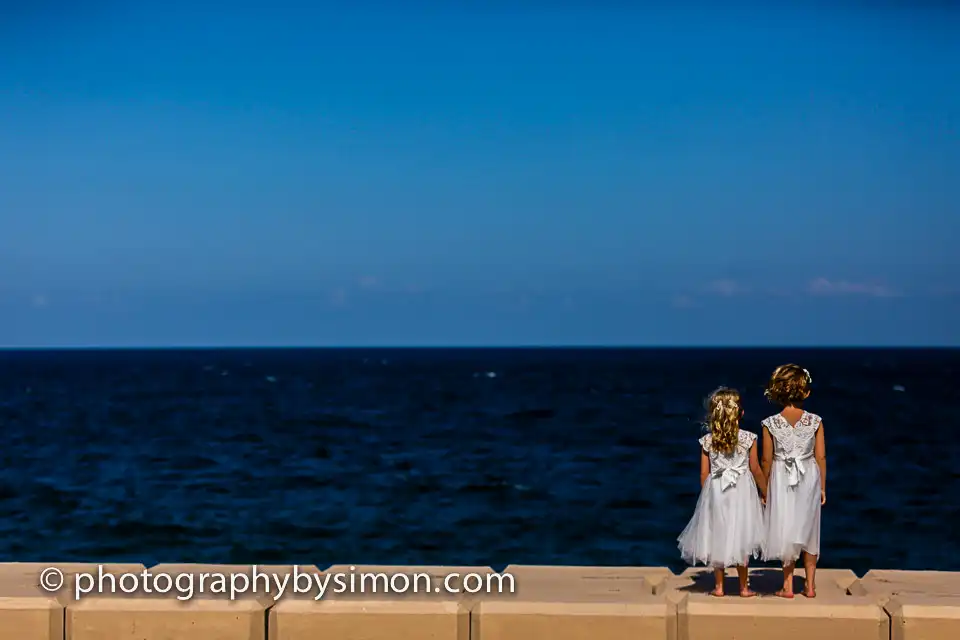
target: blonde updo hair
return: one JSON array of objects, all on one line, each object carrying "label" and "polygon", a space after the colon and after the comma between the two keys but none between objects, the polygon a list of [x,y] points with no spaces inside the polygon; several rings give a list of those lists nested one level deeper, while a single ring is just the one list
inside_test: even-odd
[{"label": "blonde updo hair", "polygon": [[771,376],[764,394],[767,399],[784,407],[799,404],[808,398],[811,392],[812,380],[809,371],[795,364],[786,364],[777,367]]},{"label": "blonde updo hair", "polygon": [[719,453],[728,454],[733,453],[738,445],[739,437],[739,422],[742,415],[741,397],[737,390],[725,387],[719,387],[707,399],[706,404],[707,416],[706,425],[712,436],[711,448]]}]

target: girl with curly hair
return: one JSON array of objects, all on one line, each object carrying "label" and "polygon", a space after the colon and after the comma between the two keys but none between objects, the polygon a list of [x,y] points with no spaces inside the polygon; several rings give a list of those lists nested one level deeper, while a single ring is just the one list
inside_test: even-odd
[{"label": "girl with curly hair", "polygon": [[802,406],[811,394],[812,378],[807,370],[795,364],[785,364],[775,369],[764,392],[767,399],[781,407],[781,412],[762,420],[763,454],[763,474],[768,479],[763,554],[764,560],[779,560],[783,565],[783,587],[776,595],[793,599],[793,575],[797,560],[802,556],[805,573],[804,595],[810,599],[816,596],[815,575],[820,549],[820,525],[821,507],[826,501],[826,462],[824,429],[821,417],[807,411]]},{"label": "girl with curly hair", "polygon": [[694,514],[678,539],[678,546],[684,560],[693,565],[699,562],[713,567],[716,585],[711,595],[724,596],[725,567],[736,566],[738,571],[740,596],[751,597],[757,594],[749,589],[747,565],[750,557],[758,557],[763,537],[763,512],[757,488],[767,486],[758,459],[755,434],[739,428],[743,412],[739,392],[722,386],[707,398],[707,434],[700,438],[700,471],[701,491]]}]

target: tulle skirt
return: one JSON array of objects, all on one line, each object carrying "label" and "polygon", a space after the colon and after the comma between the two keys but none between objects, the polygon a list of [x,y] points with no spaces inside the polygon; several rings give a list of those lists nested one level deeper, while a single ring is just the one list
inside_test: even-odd
[{"label": "tulle skirt", "polygon": [[777,560],[787,563],[797,561],[802,550],[817,557],[820,553],[820,525],[821,507],[820,474],[819,467],[812,458],[803,461],[805,472],[800,475],[799,484],[793,487],[789,486],[787,465],[782,460],[775,460],[768,483],[767,507],[765,514],[765,532],[762,553],[764,560]]},{"label": "tulle skirt", "polygon": [[702,488],[694,514],[678,539],[681,556],[688,564],[695,565],[699,563],[719,568],[746,564],[750,557],[757,557],[762,546],[764,529],[763,510],[759,499],[757,485],[748,470],[738,480],[737,484],[722,491],[720,478],[709,478]]}]

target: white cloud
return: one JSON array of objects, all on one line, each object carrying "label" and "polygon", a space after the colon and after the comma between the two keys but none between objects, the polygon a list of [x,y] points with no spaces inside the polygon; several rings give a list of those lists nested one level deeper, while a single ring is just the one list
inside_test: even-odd
[{"label": "white cloud", "polygon": [[735,280],[727,279],[720,279],[712,282],[707,285],[706,290],[711,294],[727,297],[744,294],[748,292],[748,288]]},{"label": "white cloud", "polygon": [[695,300],[688,295],[678,294],[673,297],[671,303],[673,307],[681,309],[688,309],[696,306]]},{"label": "white cloud", "polygon": [[886,286],[878,283],[856,282],[841,280],[831,280],[822,277],[812,280],[808,285],[807,291],[811,294],[829,296],[846,295],[876,297],[895,297],[899,294]]}]

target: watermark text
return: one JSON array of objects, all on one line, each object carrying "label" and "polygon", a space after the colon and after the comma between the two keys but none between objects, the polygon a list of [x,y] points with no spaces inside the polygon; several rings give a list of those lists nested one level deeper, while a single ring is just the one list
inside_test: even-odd
[{"label": "watermark text", "polygon": [[[75,600],[94,595],[131,594],[138,593],[168,595],[185,602],[199,595],[226,597],[232,600],[245,595],[269,596],[276,600],[290,594],[313,597],[319,601],[328,594],[397,594],[414,593],[437,594],[493,594],[516,593],[514,576],[508,573],[452,573],[440,576],[423,573],[405,573],[363,572],[351,566],[349,572],[313,572],[297,567],[286,573],[264,570],[254,564],[249,570],[232,572],[166,573],[145,569],[138,573],[111,573],[98,564],[97,573],[83,572],[73,574],[73,595]],[[56,567],[48,567],[40,573],[40,587],[50,593],[62,591],[66,583],[66,574]]]}]

